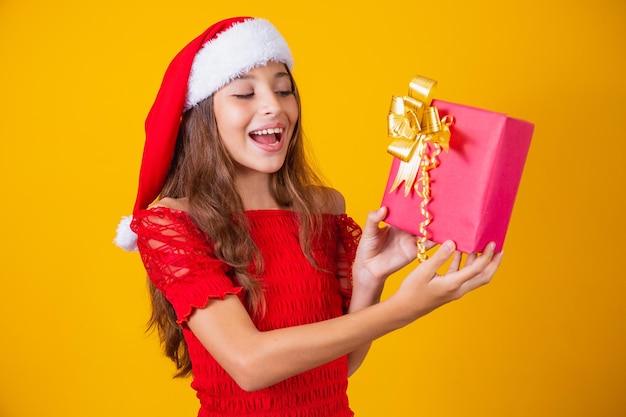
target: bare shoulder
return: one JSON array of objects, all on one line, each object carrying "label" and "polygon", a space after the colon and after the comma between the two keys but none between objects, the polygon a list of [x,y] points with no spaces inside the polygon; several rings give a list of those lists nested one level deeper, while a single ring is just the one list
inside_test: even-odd
[{"label": "bare shoulder", "polygon": [[328,187],[317,186],[314,191],[316,202],[322,211],[331,214],[343,214],[346,210],[346,204],[344,196],[336,189]]},{"label": "bare shoulder", "polygon": [[188,211],[188,203],[187,198],[182,198],[178,199],[176,198],[164,197],[155,203],[152,207],[165,207],[174,210],[184,211]]}]

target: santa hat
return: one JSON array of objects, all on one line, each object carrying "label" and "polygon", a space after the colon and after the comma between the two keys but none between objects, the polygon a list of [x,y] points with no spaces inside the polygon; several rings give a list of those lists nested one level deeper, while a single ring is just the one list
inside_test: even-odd
[{"label": "santa hat", "polygon": [[[213,25],[183,48],[172,61],[166,71],[159,91],[145,122],[146,137],[139,177],[138,190],[133,213],[146,208],[157,198],[164,184],[171,162],[183,112],[193,107],[239,76],[256,67],[265,65],[269,62],[283,62],[289,69],[293,69],[293,59],[289,48],[285,40],[273,25],[265,19],[246,17],[236,17],[223,20]],[[114,242],[125,250],[136,250],[137,237],[129,227],[133,216],[125,216],[119,224]]]}]

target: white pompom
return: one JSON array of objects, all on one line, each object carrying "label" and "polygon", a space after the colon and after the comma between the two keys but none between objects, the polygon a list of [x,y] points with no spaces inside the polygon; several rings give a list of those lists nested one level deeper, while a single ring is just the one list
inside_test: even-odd
[{"label": "white pompom", "polygon": [[132,220],[133,216],[123,216],[122,219],[118,225],[117,230],[116,236],[114,240],[114,243],[121,248],[128,251],[137,251],[137,236],[130,228],[130,224]]}]

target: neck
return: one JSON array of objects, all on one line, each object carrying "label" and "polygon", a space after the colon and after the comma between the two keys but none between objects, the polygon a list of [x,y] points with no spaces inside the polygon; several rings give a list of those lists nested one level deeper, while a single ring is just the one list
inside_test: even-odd
[{"label": "neck", "polygon": [[250,174],[241,174],[237,176],[236,186],[243,203],[244,210],[253,210],[276,209],[282,208],[275,200],[270,191],[271,179],[271,175],[259,173],[254,173]]}]

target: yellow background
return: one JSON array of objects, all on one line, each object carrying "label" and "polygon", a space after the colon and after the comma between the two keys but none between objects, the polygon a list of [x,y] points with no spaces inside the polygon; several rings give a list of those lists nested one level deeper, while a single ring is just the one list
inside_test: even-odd
[{"label": "yellow background", "polygon": [[[148,311],[143,270],[138,256],[118,250],[111,243],[119,217],[131,213],[143,140],[143,122],[166,66],[177,51],[212,22],[228,16],[244,14],[270,18],[288,39],[296,59],[295,74],[304,97],[304,125],[320,165],[330,183],[346,195],[350,214],[362,225],[368,210],[378,208],[390,162],[386,149],[386,115],[391,94],[405,94],[408,81],[418,73],[438,80],[437,98],[507,113],[537,124],[507,238],[504,263],[492,284],[375,343],[366,364],[350,381],[351,404],[358,416],[626,416],[626,275],[623,262],[626,105],[626,7],[624,1],[488,1],[282,2],[131,1],[1,0],[0,5],[0,174],[2,181],[0,263],[0,417],[49,416],[194,416],[198,407],[188,380],[172,380],[173,366],[162,355],[155,337],[143,333]],[[388,286],[389,293],[397,286],[401,273]]]}]

